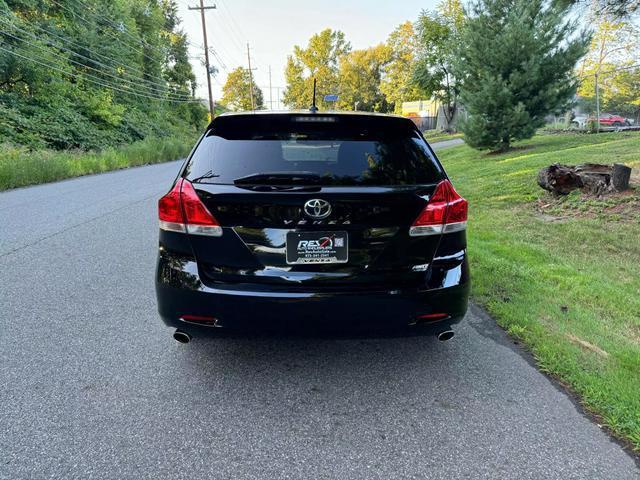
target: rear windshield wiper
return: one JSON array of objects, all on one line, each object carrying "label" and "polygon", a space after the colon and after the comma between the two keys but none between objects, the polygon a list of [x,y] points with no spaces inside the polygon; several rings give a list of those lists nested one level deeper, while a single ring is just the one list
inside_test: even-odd
[{"label": "rear windshield wiper", "polygon": [[202,175],[195,178],[191,179],[191,183],[212,183],[205,180],[214,179],[220,176],[219,174],[215,174],[212,170],[209,170],[209,171]]},{"label": "rear windshield wiper", "polygon": [[310,172],[270,172],[268,173],[256,173],[238,178],[234,180],[234,184],[259,184],[268,185],[272,184],[279,185],[304,184],[319,184],[322,180],[323,177],[317,174]]}]

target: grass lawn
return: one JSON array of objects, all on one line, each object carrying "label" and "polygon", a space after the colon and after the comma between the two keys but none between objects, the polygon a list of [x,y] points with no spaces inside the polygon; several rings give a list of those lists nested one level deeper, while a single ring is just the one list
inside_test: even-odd
[{"label": "grass lawn", "polygon": [[194,135],[194,138],[149,138],[132,144],[96,152],[39,150],[33,151],[8,145],[0,145],[0,191],[18,187],[55,181],[67,178],[124,168],[173,160],[187,156],[197,139]]},{"label": "grass lawn", "polygon": [[424,137],[429,143],[433,143],[441,141],[449,140],[457,138],[462,138],[464,134],[460,133],[455,133],[453,134],[444,132],[440,130],[428,130],[423,132]]},{"label": "grass lawn", "polygon": [[[599,421],[640,449],[640,132],[592,135],[569,134],[539,136],[516,145],[517,149],[501,155],[487,155],[461,145],[438,153],[458,191],[471,203],[468,236],[474,300],[485,307],[512,336],[522,341],[534,354],[542,370],[555,376],[577,393],[586,407],[600,417]],[[538,169],[553,163],[577,164],[586,162],[605,163],[624,163],[632,167],[632,192],[607,199],[585,199],[578,193],[557,200],[536,185]]]}]

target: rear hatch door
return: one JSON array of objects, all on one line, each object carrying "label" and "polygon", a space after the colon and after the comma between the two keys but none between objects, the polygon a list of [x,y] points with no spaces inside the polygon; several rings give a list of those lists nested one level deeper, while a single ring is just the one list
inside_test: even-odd
[{"label": "rear hatch door", "polygon": [[217,238],[193,235],[189,236],[201,271],[211,283],[286,286],[287,290],[328,288],[363,289],[416,286],[423,281],[425,267],[433,257],[441,236],[410,237],[409,228],[426,204],[437,183],[444,178],[443,170],[411,122],[402,118],[352,115],[261,115],[217,118],[196,149],[186,168],[186,178],[192,182],[199,197],[224,228],[224,234]]}]

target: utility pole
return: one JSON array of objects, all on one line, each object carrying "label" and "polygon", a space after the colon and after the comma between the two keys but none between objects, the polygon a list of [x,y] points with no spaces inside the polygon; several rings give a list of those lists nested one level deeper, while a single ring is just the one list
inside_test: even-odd
[{"label": "utility pole", "polygon": [[598,80],[599,74],[595,72],[595,84],[596,106],[596,119],[597,131],[599,134],[600,130],[600,111],[599,90],[599,85]]},{"label": "utility pole", "polygon": [[269,74],[269,96],[270,106],[270,110],[273,110],[273,104],[272,91],[271,72],[271,67],[269,64],[269,70],[268,68]]},{"label": "utility pole", "polygon": [[255,110],[254,96],[253,87],[253,83],[252,72],[250,54],[250,50],[249,43],[247,43],[247,49],[248,65],[250,80],[250,92],[251,104],[252,110]]},{"label": "utility pole", "polygon": [[213,100],[210,69],[209,53],[206,27],[205,14],[205,10],[216,9],[216,5],[210,6],[204,6],[204,0],[200,0],[200,7],[188,7],[189,10],[199,10],[201,15],[202,26],[204,43],[206,75],[208,88],[208,94],[210,114],[212,119],[215,117],[215,105]]}]

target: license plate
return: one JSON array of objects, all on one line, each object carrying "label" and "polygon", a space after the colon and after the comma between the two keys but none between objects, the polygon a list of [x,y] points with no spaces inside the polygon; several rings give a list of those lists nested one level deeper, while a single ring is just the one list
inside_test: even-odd
[{"label": "license plate", "polygon": [[348,236],[347,232],[342,231],[334,232],[288,232],[286,239],[286,260],[287,264],[313,264],[346,263],[348,260]]}]

